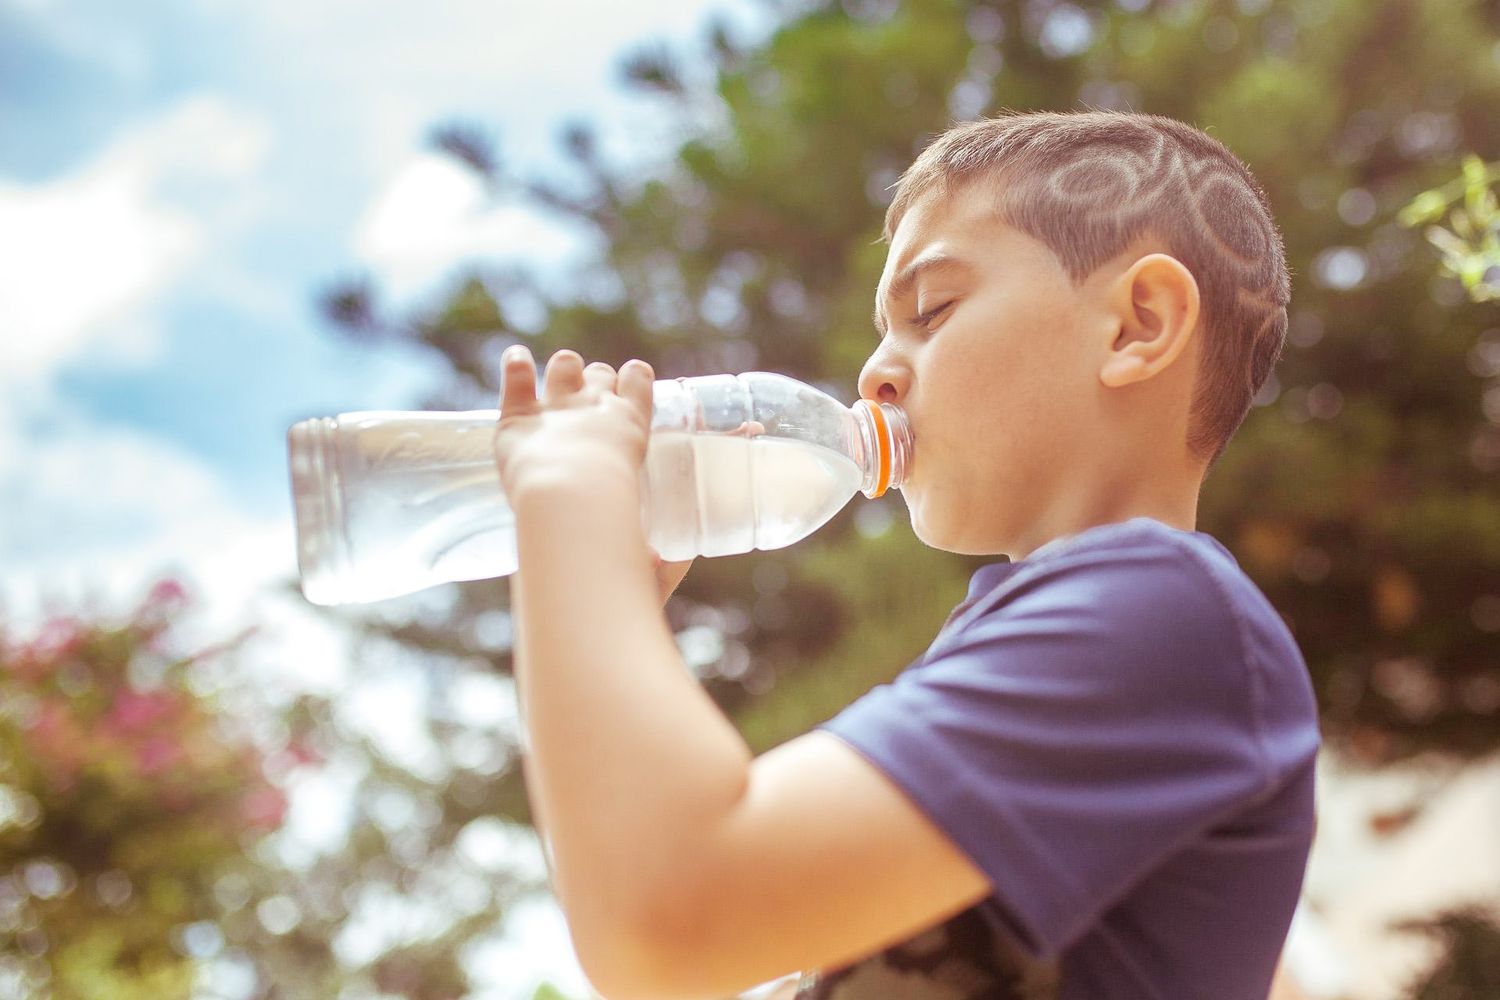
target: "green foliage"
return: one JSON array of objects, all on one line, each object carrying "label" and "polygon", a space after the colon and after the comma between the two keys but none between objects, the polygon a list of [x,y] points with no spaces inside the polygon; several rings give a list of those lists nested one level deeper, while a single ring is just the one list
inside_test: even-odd
[{"label": "green foliage", "polygon": [[[884,253],[877,239],[889,186],[919,148],[953,119],[1002,109],[1128,107],[1190,120],[1225,142],[1257,173],[1281,223],[1295,283],[1288,348],[1274,379],[1204,488],[1199,526],[1225,541],[1293,625],[1322,695],[1329,739],[1376,761],[1434,747],[1468,755],[1495,746],[1499,678],[1489,653],[1500,627],[1497,472],[1500,465],[1500,333],[1482,306],[1495,239],[1492,170],[1469,158],[1462,184],[1435,185],[1461,150],[1500,148],[1495,12],[1464,0],[1372,5],[1355,0],[1274,0],[1249,8],[1230,2],[1154,5],[1138,12],[1105,2],[1082,4],[1087,32],[1060,5],[917,0],[898,4],[814,4],[791,16],[760,45],[713,44],[711,87],[658,46],[633,61],[630,74],[682,116],[682,141],[649,177],[616,172],[576,142],[577,183],[509,177],[503,184],[598,234],[602,250],[570,299],[549,298],[528,274],[472,275],[449,306],[405,324],[408,337],[449,357],[457,377],[453,401],[493,396],[493,355],[509,341],[528,340],[541,357],[564,344],[616,365],[633,356],[650,357],[662,377],[755,368],[784,371],[853,397],[853,376],[873,345],[867,314]],[[889,674],[928,636],[932,614],[908,616],[878,649],[855,652],[876,612],[852,587],[869,555],[848,511],[819,535],[840,571],[811,577],[812,546],[696,567],[669,612],[675,626],[749,619],[722,643],[732,680],[706,669],[708,689],[766,745],[796,734],[838,700],[809,698],[803,711],[771,710],[786,691],[832,683],[841,698]],[[1430,218],[1438,200],[1463,203],[1450,219],[1448,277],[1435,280],[1410,230],[1419,203]],[[755,578],[799,581],[799,607],[837,616],[805,630],[776,610],[783,596],[752,587]],[[546,318],[522,328],[509,323],[509,302],[543,303]],[[973,564],[936,553],[952,594]]]},{"label": "green foliage", "polygon": [[[1260,177],[1283,228],[1295,282],[1288,353],[1203,492],[1199,527],[1223,539],[1292,625],[1318,686],[1328,738],[1372,763],[1429,748],[1477,755],[1500,740],[1500,490],[1500,326],[1495,319],[1495,159],[1500,141],[1497,9],[1468,0],[1202,0],[1140,4],[1045,0],[809,0],[753,45],[715,25],[700,56],[651,45],[626,62],[624,76],[675,118],[678,135],[649,174],[613,167],[586,123],[566,131],[567,177],[518,176],[485,126],[439,125],[429,141],[476,171],[496,197],[520,198],[595,239],[600,252],[563,293],[524,269],[459,274],[447,303],[393,318],[368,280],[341,283],[321,296],[326,317],[362,342],[421,345],[447,361],[454,378],[432,407],[493,405],[498,350],[523,340],[541,357],[564,345],[613,364],[645,356],[663,377],[755,368],[782,371],[853,398],[855,375],[874,342],[868,316],[885,249],[877,242],[890,186],[920,148],[955,119],[1003,110],[1129,107],[1189,120],[1226,142]],[[56,621],[41,635],[0,645],[0,957],[36,997],[185,997],[204,955],[246,962],[268,995],[297,998],[385,994],[436,1000],[469,992],[458,955],[498,925],[507,900],[535,887],[533,876],[476,863],[461,843],[530,821],[512,731],[457,712],[452,701],[501,683],[509,657],[504,583],[460,585],[348,620],[365,632],[355,655],[367,678],[419,668],[431,706],[425,732],[438,761],[428,769],[395,759],[316,698],[297,698],[262,738],[249,740],[202,677],[213,656],[182,653],[168,628],[179,596],[162,589],[130,623]],[[890,499],[854,505],[802,546],[698,563],[667,610],[673,629],[713,632],[719,655],[698,667],[706,688],[760,750],[797,735],[904,667],[929,641],[979,561],[920,546]],[[298,855],[272,834],[284,806],[282,786],[324,759],[351,776],[350,840],[331,851]],[[340,961],[331,944],[369,902],[423,918],[365,960]],[[1484,939],[1450,923],[1463,955],[1490,953]],[[1444,277],[1434,279],[1417,226],[1439,247]]]},{"label": "green foliage", "polygon": [[1500,299],[1500,206],[1491,185],[1500,180],[1500,164],[1486,164],[1478,157],[1471,154],[1463,157],[1461,177],[1441,187],[1424,191],[1402,210],[1398,217],[1401,224],[1408,227],[1437,222],[1454,202],[1459,203],[1449,216],[1450,228],[1427,224],[1423,233],[1442,255],[1441,273],[1457,278],[1473,301],[1482,302]]},{"label": "green foliage", "polygon": [[0,634],[0,957],[30,994],[88,998],[187,997],[194,975],[190,939],[205,935],[218,913],[213,901],[213,882],[250,866],[247,849],[282,823],[287,799],[264,775],[265,755],[220,709],[201,675],[235,644],[184,656],[175,646],[170,625],[184,602],[183,590],[170,581],[159,585],[128,621],[113,623],[53,617],[30,639]]},{"label": "green foliage", "polygon": [[[240,658],[250,633],[215,647],[186,653],[178,633],[189,603],[179,585],[167,580],[123,621],[59,615],[26,638],[0,627],[0,998],[76,1000],[186,1000],[203,978],[227,967],[259,997],[399,996],[415,1000],[450,1000],[473,991],[461,959],[465,945],[497,932],[505,899],[535,887],[535,879],[496,869],[482,855],[505,837],[505,801],[489,779],[511,765],[507,744],[484,729],[431,713],[436,741],[461,748],[434,774],[394,760],[312,694],[289,692],[263,698],[264,678],[249,677]],[[289,789],[330,769],[342,777],[348,796],[349,839],[327,851],[313,851],[283,836]],[[363,932],[383,935],[369,956],[340,957],[334,943],[353,926],[367,923],[371,906],[402,914],[401,926]],[[380,654],[366,646],[367,674],[375,678]],[[478,857],[459,843],[466,835],[479,846]]]},{"label": "green foliage", "polygon": [[[795,571],[808,582],[838,591],[849,606],[859,609],[858,627],[836,629],[837,639],[816,658],[817,669],[797,669],[797,663],[770,663],[780,679],[771,689],[738,710],[736,724],[757,754],[827,719],[868,690],[873,683],[888,682],[919,654],[965,591],[962,578],[954,575],[950,556],[924,546],[907,531],[887,530],[877,537],[825,542],[818,538],[807,542]],[[895,517],[905,517],[896,505]],[[851,562],[859,567],[851,576]]]},{"label": "green foliage", "polygon": [[[1493,170],[1466,159],[1463,183],[1445,183],[1463,150],[1500,151],[1500,10],[1471,0],[1282,0],[1123,4],[1101,0],[913,0],[798,3],[764,40],[748,45],[717,26],[699,59],[651,46],[628,63],[626,76],[677,120],[678,139],[647,174],[610,166],[585,126],[567,132],[568,176],[531,178],[503,170],[495,148],[476,149],[473,130],[439,141],[507,197],[518,197],[598,240],[599,256],[573,276],[569,294],[523,270],[466,273],[449,304],[407,318],[382,316],[372,288],[331,289],[328,312],[353,335],[421,344],[449,360],[455,379],[431,407],[493,405],[498,351],[522,340],[541,358],[563,345],[612,364],[644,356],[663,378],[719,371],[780,370],[853,399],[855,375],[875,342],[868,316],[885,249],[878,241],[890,186],[922,146],[956,119],[1008,110],[1127,108],[1179,117],[1223,140],[1259,177],[1282,227],[1294,284],[1286,355],[1203,490],[1198,527],[1222,539],[1289,622],[1314,674],[1328,741],[1371,765],[1430,748],[1470,756],[1500,745],[1500,490],[1500,327],[1489,302],[1494,231]],[[911,662],[961,595],[977,560],[923,549],[902,521],[884,527],[857,502],[806,544],[697,564],[667,609],[674,630],[706,629],[718,637],[719,656],[698,668],[706,688],[760,750],[797,735]],[[454,586],[449,619],[422,631],[373,623],[372,631],[434,653],[444,679],[507,668],[507,650],[479,644],[477,625],[506,601],[503,584]],[[1443,251],[1445,275],[1437,277],[1413,225],[1430,224],[1459,201]],[[519,770],[511,767],[484,786],[509,817],[525,819]]]}]

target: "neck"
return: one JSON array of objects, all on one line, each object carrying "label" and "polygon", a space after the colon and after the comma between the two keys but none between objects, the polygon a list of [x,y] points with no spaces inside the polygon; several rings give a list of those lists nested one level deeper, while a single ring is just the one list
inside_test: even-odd
[{"label": "neck", "polygon": [[1089,470],[1088,482],[1058,483],[1059,488],[1048,492],[1054,499],[1038,516],[1032,519],[1007,550],[1011,558],[1017,562],[1052,540],[1077,534],[1092,527],[1126,521],[1138,517],[1147,517],[1183,531],[1196,530],[1198,500],[1202,476],[1202,467],[1185,463],[1171,467],[1145,471],[1139,467],[1115,470],[1115,474],[1100,477],[1097,466],[1078,465]]}]

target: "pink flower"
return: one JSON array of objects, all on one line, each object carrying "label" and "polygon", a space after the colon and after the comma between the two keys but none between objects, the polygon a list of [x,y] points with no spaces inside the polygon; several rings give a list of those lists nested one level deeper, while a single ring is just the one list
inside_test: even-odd
[{"label": "pink flower", "polygon": [[137,765],[142,775],[149,777],[154,776],[168,769],[183,757],[182,748],[168,737],[157,735],[149,738],[136,754]]},{"label": "pink flower", "polygon": [[67,727],[69,713],[67,704],[55,699],[48,699],[41,704],[27,727],[33,737],[39,742],[46,743],[59,738]]},{"label": "pink flower", "polygon": [[287,811],[288,804],[285,794],[275,787],[264,785],[252,791],[243,797],[240,804],[241,818],[252,828],[264,830],[273,830],[281,826]]},{"label": "pink flower", "polygon": [[126,690],[117,696],[106,716],[105,723],[108,728],[121,733],[139,732],[174,714],[179,706],[179,698],[168,692],[150,692],[142,694]]},{"label": "pink flower", "polygon": [[77,620],[66,616],[54,616],[46,621],[32,644],[32,649],[40,655],[51,658],[60,658],[70,655],[78,649],[82,642],[82,630]]},{"label": "pink flower", "polygon": [[179,607],[187,603],[188,595],[182,584],[177,580],[168,578],[156,583],[147,597],[148,604],[170,607]]},{"label": "pink flower", "polygon": [[27,680],[34,680],[51,673],[65,660],[76,654],[84,643],[84,630],[76,620],[63,616],[56,616],[46,621],[31,642],[18,646],[12,669]]},{"label": "pink flower", "polygon": [[77,724],[66,704],[58,700],[47,700],[40,707],[36,715],[27,727],[30,747],[59,790],[63,792],[70,790],[83,761],[82,740]]},{"label": "pink flower", "polygon": [[304,766],[321,764],[324,760],[323,754],[309,741],[295,739],[288,743],[286,750],[297,766]]}]

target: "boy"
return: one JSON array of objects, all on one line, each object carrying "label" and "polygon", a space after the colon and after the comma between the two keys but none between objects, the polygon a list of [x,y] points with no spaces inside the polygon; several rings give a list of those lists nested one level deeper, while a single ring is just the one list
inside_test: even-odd
[{"label": "boy", "polygon": [[682,665],[660,607],[686,568],[656,562],[639,525],[637,475],[646,449],[652,370],[636,360],[616,371],[564,350],[548,362],[541,401],[524,347],[506,355],[496,461],[519,523],[516,672],[531,745],[525,763],[535,813],[550,842],[553,885],[586,974],[609,1000],[719,997],[804,969],[798,996],[831,1000],[1125,998],[1264,1000],[1299,891],[1312,834],[1317,715],[1303,660],[1282,621],[1219,543],[1194,529],[1199,487],[1280,354],[1290,288],[1280,238],[1256,181],[1229,151],[1193,127],[1152,115],[1094,113],[1013,115],[959,126],[939,138],[902,177],[885,221],[890,251],[874,304],[880,342],[859,376],[860,395],[904,407],[917,443],[904,495],[917,536],[946,551],[1010,556],[975,573],[967,595],[920,660],[813,731],[756,758]]}]

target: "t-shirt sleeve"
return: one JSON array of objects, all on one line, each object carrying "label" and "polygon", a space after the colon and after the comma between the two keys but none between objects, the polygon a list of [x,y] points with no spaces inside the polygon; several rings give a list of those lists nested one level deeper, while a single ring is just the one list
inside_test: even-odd
[{"label": "t-shirt sleeve", "polygon": [[879,686],[818,727],[843,740],[881,769],[988,875],[1001,910],[1024,945],[1043,958],[1059,954],[1132,886],[1186,842],[1270,787],[1272,778],[1257,736],[1248,668],[1234,613],[1209,574],[1189,553],[1164,543],[1130,550],[1068,553],[1019,570],[1003,603],[940,636],[924,659],[889,684]]}]

